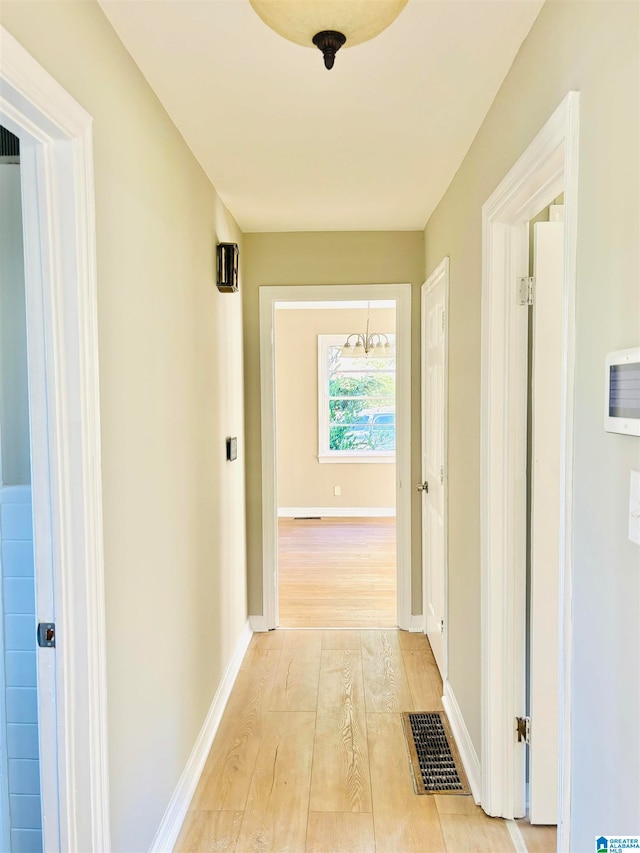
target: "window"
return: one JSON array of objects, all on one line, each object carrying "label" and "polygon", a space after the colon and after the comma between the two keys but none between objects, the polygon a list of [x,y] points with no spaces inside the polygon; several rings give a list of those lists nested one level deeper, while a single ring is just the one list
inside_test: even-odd
[{"label": "window", "polygon": [[[318,335],[319,379],[319,462],[395,462],[395,435],[396,357],[344,357],[341,352],[346,335]],[[390,342],[395,343],[395,335],[388,335]]]}]

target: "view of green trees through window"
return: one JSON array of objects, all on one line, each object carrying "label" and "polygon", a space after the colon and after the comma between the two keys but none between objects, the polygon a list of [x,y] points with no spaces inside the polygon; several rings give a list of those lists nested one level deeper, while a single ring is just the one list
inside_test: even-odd
[{"label": "view of green trees through window", "polygon": [[331,346],[329,350],[329,382],[328,393],[329,415],[329,449],[333,451],[388,452],[395,450],[395,399],[396,391],[395,358],[354,358],[342,357],[340,346]]}]

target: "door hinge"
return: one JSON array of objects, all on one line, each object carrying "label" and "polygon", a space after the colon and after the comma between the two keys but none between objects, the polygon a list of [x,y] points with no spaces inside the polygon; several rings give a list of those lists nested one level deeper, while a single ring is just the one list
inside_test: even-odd
[{"label": "door hinge", "polygon": [[444,482],[444,466],[441,466],[440,469],[440,484],[442,485]]},{"label": "door hinge", "polygon": [[526,716],[524,717],[516,717],[516,727],[517,741],[529,744],[530,742],[530,726],[531,724],[530,717]]},{"label": "door hinge", "polygon": [[444,619],[441,619],[440,622],[440,632],[443,633],[444,633]]},{"label": "door hinge", "polygon": [[441,330],[444,334],[445,328],[445,313],[443,309],[441,316]]},{"label": "door hinge", "polygon": [[517,282],[518,301],[519,305],[523,306],[534,305],[535,277],[531,276],[529,277],[518,277]]},{"label": "door hinge", "polygon": [[39,623],[37,627],[37,641],[39,646],[45,648],[55,648],[56,644],[55,633],[55,623]]}]

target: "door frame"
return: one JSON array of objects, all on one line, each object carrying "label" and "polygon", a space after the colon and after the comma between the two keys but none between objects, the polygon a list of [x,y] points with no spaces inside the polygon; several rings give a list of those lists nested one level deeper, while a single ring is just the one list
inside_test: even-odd
[{"label": "door frame", "polygon": [[579,92],[570,92],[482,208],[483,271],[482,276],[481,429],[481,591],[482,633],[481,653],[482,767],[482,805],[487,814],[512,819],[520,809],[515,800],[516,780],[524,771],[524,747],[514,741],[515,716],[524,711],[526,506],[527,315],[516,302],[516,277],[528,275],[528,221],[563,191],[565,199],[565,249],[562,392],[562,433],[560,545],[560,621],[559,680],[560,788],[558,850],[570,850],[571,774],[571,687],[572,633],[571,610],[573,446],[573,414],[578,168]]},{"label": "door frame", "polygon": [[[450,260],[446,255],[425,281],[421,289],[421,440],[426,443],[427,384],[426,379],[427,337],[426,312],[427,299],[433,289],[443,280],[444,284],[445,313],[444,330],[444,362],[443,391],[444,397],[443,420],[444,462],[443,503],[444,547],[443,553],[444,589],[444,602],[445,622],[443,636],[443,668],[442,679],[444,684],[448,678],[448,498],[448,374],[449,282]],[[422,527],[422,605],[423,633],[427,633],[427,603],[426,599],[428,586],[427,543],[427,526],[425,522],[425,506],[423,501],[421,509]],[[423,447],[421,462],[422,479],[425,480],[425,467],[426,447]]]},{"label": "door frame", "polygon": [[92,118],[4,28],[0,26],[0,122],[20,139],[29,377],[29,391],[37,621],[57,623],[56,649],[38,649],[37,657],[43,837],[46,850],[110,850],[106,685],[106,649],[97,320],[97,299]]},{"label": "door frame", "polygon": [[405,630],[419,631],[423,620],[411,617],[411,284],[362,284],[355,285],[263,286],[259,288],[260,321],[262,495],[263,599],[262,616],[251,616],[252,629],[260,631],[270,630],[278,626],[277,527],[277,464],[275,354],[275,302],[292,302],[394,300],[396,304],[396,446],[396,502],[397,612],[398,626]]}]

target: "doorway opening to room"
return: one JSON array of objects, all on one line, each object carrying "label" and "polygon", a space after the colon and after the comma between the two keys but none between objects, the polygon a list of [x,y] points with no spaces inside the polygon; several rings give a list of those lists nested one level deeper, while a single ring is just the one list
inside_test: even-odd
[{"label": "doorway opening to room", "polygon": [[569,849],[571,718],[571,561],[572,433],[576,264],[578,93],[570,92],[483,207],[483,277],[481,478],[484,500],[481,521],[482,611],[482,806],[489,815],[528,820],[520,825],[523,836],[541,840],[538,825],[548,826],[549,842],[560,849]]},{"label": "doorway opening to room", "polygon": [[0,505],[0,833],[3,850],[110,849],[106,707],[106,682],[96,296],[92,118],[4,29],[0,28],[0,121],[3,143],[16,148],[2,165],[0,312],[0,444],[2,463]]},{"label": "doorway opening to room", "polygon": [[393,299],[343,302],[276,303],[275,324],[278,551],[278,602],[281,627],[381,628],[397,626],[395,453],[396,449],[396,308]]},{"label": "doorway opening to room", "polygon": [[[268,630],[277,627],[399,627],[410,631],[417,620],[411,617],[411,285],[372,285],[260,287],[260,303],[263,548],[263,616],[251,618],[254,630]],[[367,331],[374,338],[368,356],[355,351],[358,338],[366,338]]]},{"label": "doorway opening to room", "polygon": [[19,139],[0,126],[0,587],[0,839],[3,850],[43,850],[37,677],[36,672],[36,625],[33,528],[25,291]]}]

